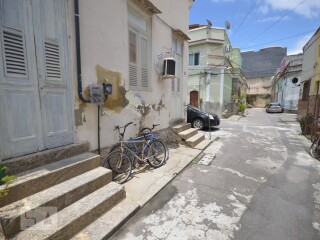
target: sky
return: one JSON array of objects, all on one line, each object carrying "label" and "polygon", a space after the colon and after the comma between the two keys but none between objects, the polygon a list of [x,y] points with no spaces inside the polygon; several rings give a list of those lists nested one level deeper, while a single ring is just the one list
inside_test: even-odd
[{"label": "sky", "polygon": [[196,0],[190,10],[189,24],[207,24],[207,18],[213,23],[213,27],[220,27],[224,28],[227,20],[232,27],[227,31],[232,47],[238,47],[241,51],[258,50],[271,46],[276,46],[287,47],[287,51],[288,55],[301,53],[303,47],[320,26],[320,0]]}]

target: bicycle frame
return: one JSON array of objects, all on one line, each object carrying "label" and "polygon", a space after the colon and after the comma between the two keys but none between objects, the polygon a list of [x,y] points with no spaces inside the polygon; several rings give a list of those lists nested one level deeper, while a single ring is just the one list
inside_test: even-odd
[{"label": "bicycle frame", "polygon": [[[146,162],[145,161],[150,158],[147,156],[145,159],[144,154],[146,149],[149,144],[152,140],[152,139],[146,141],[146,139],[144,140],[136,140],[120,141],[121,145],[120,146],[120,151],[123,152],[125,150],[129,152],[136,158],[140,161]],[[134,146],[138,153],[138,148],[136,144],[137,143],[143,143],[141,155],[142,156],[141,158],[125,143],[130,143],[134,145]],[[137,137],[140,138],[144,138],[143,136],[141,137]]]}]

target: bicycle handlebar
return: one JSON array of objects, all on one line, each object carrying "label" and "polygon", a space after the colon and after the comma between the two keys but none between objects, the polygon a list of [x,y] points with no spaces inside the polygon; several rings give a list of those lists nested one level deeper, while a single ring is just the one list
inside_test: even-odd
[{"label": "bicycle handlebar", "polygon": [[139,134],[143,134],[144,132],[144,131],[148,130],[149,132],[147,133],[150,133],[155,127],[161,125],[159,124],[153,124],[152,128],[150,128],[146,127],[140,130],[139,133]]},{"label": "bicycle handlebar", "polygon": [[118,130],[117,129],[119,130],[121,128],[125,128],[131,124],[133,124],[133,122],[130,122],[128,123],[123,126],[116,125],[114,130]]}]

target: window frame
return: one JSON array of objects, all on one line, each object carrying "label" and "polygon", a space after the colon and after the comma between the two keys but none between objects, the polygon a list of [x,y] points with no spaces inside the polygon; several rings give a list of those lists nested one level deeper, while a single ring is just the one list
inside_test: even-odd
[{"label": "window frame", "polygon": [[[143,11],[140,7],[136,6],[133,4],[128,2],[128,64],[129,70],[128,74],[129,84],[129,90],[147,91],[151,91],[151,65],[152,67],[151,60],[151,48],[152,50],[151,41],[152,41],[151,36],[151,20],[152,16]],[[136,33],[136,51],[135,49],[136,57],[136,63],[130,62],[130,32]],[[129,15],[132,14],[139,18],[144,20],[146,24],[146,29],[143,29],[136,24],[132,20],[131,22]],[[130,70],[132,66],[135,66],[137,71],[137,85],[132,85],[132,80],[130,77]],[[146,62],[147,66],[143,66],[143,58],[142,54],[145,50],[144,48],[142,52],[142,48],[141,44],[145,39],[147,43],[146,56],[147,60]],[[147,75],[147,81],[143,81],[143,72]],[[144,82],[148,86],[142,86]],[[147,72],[142,70],[147,68]]]},{"label": "window frame", "polygon": [[[176,71],[175,75],[177,76],[173,79],[172,78],[171,88],[171,92],[174,93],[180,94],[182,92],[181,87],[182,89],[183,73],[182,74],[183,66],[183,57],[184,45],[184,41],[174,36],[172,40],[172,49],[173,53],[177,56],[176,61],[176,66],[175,71]],[[179,58],[179,62],[178,60]]]},{"label": "window frame", "polygon": [[[189,53],[189,66],[199,66],[200,64],[200,52],[197,52],[193,53]],[[190,64],[190,59],[191,55],[193,57],[192,64]],[[198,56],[197,63],[198,64],[194,64],[196,63],[196,55]]]}]

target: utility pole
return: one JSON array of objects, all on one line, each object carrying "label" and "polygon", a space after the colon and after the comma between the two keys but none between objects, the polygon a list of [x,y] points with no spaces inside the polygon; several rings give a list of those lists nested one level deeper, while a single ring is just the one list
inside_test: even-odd
[{"label": "utility pole", "polygon": [[211,73],[211,69],[209,69],[207,70],[206,85],[206,102],[209,102],[210,100],[210,87]]}]

